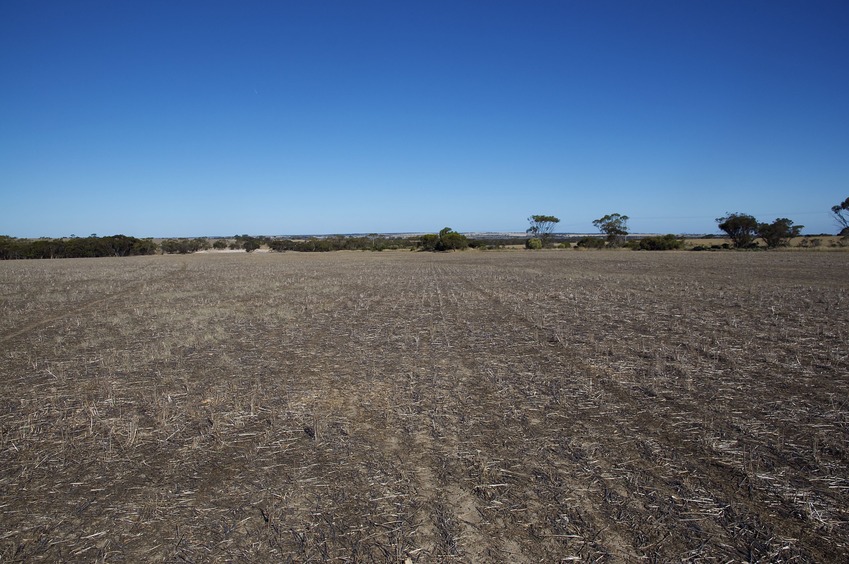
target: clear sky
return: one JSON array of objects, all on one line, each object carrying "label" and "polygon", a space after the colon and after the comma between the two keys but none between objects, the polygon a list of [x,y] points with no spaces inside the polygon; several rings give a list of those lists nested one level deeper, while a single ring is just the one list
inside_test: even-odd
[{"label": "clear sky", "polygon": [[148,236],[436,231],[447,225],[458,231],[525,231],[530,214],[552,214],[561,218],[558,232],[593,232],[592,220],[613,212],[630,215],[632,232],[717,232],[715,219],[727,211],[751,213],[763,221],[788,216],[810,233],[838,231],[829,210],[849,195],[849,3],[845,0],[643,0],[392,0],[227,1],[219,0],[3,0],[0,4],[0,233],[19,237],[122,234]]}]

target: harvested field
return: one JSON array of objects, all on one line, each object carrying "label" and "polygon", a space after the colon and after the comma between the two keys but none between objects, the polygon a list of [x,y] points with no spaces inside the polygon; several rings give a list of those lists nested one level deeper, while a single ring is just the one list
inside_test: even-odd
[{"label": "harvested field", "polygon": [[0,561],[213,561],[544,562],[718,561],[833,562],[849,559],[849,253],[549,252],[241,254],[2,262],[0,272]]}]

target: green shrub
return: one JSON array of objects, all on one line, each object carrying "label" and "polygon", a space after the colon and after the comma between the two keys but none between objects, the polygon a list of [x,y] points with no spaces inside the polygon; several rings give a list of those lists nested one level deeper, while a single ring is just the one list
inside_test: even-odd
[{"label": "green shrub", "polygon": [[598,237],[584,237],[578,241],[577,246],[579,248],[596,249],[600,249],[605,247],[605,240]]},{"label": "green shrub", "polygon": [[426,234],[421,237],[419,245],[422,250],[427,251],[436,251],[439,244],[439,236],[436,234]]},{"label": "green shrub", "polygon": [[187,254],[210,248],[210,246],[207,240],[202,238],[196,238],[192,239],[169,239],[162,241],[160,246],[164,254]]},{"label": "green shrub", "polygon": [[658,250],[675,250],[683,248],[684,241],[678,238],[674,235],[668,233],[667,235],[659,236],[646,237],[640,240],[638,246],[639,250],[649,250],[653,251]]},{"label": "green shrub", "polygon": [[525,246],[527,249],[536,250],[543,248],[543,241],[539,238],[531,238],[525,241]]},{"label": "green shrub", "polygon": [[445,228],[439,233],[440,243],[440,248],[437,250],[462,250],[468,247],[468,239],[463,235],[454,231],[449,228]]},{"label": "green shrub", "polygon": [[463,235],[453,231],[450,227],[445,227],[438,234],[427,234],[422,236],[419,241],[419,249],[426,251],[436,251],[465,250],[469,245],[469,240]]}]

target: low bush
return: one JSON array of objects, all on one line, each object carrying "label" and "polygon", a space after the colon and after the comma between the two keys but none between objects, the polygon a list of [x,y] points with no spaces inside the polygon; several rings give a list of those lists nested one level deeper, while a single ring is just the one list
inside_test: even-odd
[{"label": "low bush", "polygon": [[667,234],[668,235],[646,237],[638,241],[637,246],[637,250],[648,250],[652,251],[663,250],[677,250],[683,248],[684,243],[682,239],[677,238],[675,235]]},{"label": "low bush", "polygon": [[577,242],[577,248],[598,249],[604,248],[606,244],[604,239],[596,237],[584,237]]},{"label": "low bush", "polygon": [[188,254],[203,250],[209,249],[211,246],[207,240],[203,238],[196,238],[192,239],[167,239],[163,241],[160,246],[164,254]]}]

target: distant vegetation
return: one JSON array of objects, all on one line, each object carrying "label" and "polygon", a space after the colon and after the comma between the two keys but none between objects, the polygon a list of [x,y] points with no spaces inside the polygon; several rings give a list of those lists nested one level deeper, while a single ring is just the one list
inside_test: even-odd
[{"label": "distant vegetation", "polygon": [[44,238],[32,240],[28,239],[19,239],[6,236],[0,236],[0,259],[78,258],[91,257],[113,257],[154,254],[159,248],[152,239],[143,239],[122,235],[99,237],[93,235],[89,237],[76,237],[57,239]]},{"label": "distant vegetation", "polygon": [[437,236],[432,234],[422,236],[419,243],[419,249],[426,251],[438,251],[461,250],[466,249],[469,245],[468,239],[463,235],[454,231],[449,227],[444,227]]},{"label": "distant vegetation", "polygon": [[753,216],[742,213],[726,213],[726,215],[716,219],[719,229],[725,232],[732,241],[735,248],[745,248],[753,245],[758,224],[757,220]]},{"label": "distant vegetation", "polygon": [[676,250],[684,248],[684,240],[671,234],[660,236],[655,236],[645,237],[633,243],[630,247],[636,250],[647,250],[651,251],[662,250]]},{"label": "distant vegetation", "polygon": [[[540,248],[544,248],[550,246],[554,228],[560,219],[552,215],[533,215],[528,218],[530,225],[526,232],[530,235],[532,240],[536,239],[540,241]],[[527,248],[537,248],[535,244],[528,244]]]},{"label": "distant vegetation", "polygon": [[410,249],[415,247],[415,241],[405,238],[394,238],[376,234],[365,236],[359,236],[355,237],[338,235],[320,238],[312,237],[301,239],[267,239],[267,244],[272,251],[321,252],[348,250],[375,251]]},{"label": "distant vegetation", "polygon": [[759,223],[757,229],[757,233],[760,238],[764,240],[768,248],[775,248],[781,246],[787,246],[792,238],[799,236],[801,230],[804,226],[794,224],[792,220],[785,218],[778,218],[772,223]]},{"label": "distant vegetation", "polygon": [[590,249],[600,249],[604,248],[606,244],[604,240],[598,237],[582,237],[577,243],[577,248]]},{"label": "distant vegetation", "polygon": [[197,251],[209,249],[211,245],[207,239],[203,238],[195,238],[193,239],[167,239],[163,241],[160,246],[163,253],[168,254],[187,254],[197,252]]},{"label": "distant vegetation", "polygon": [[748,214],[740,213],[727,213],[726,216],[721,217],[716,220],[720,229],[726,233],[731,239],[735,248],[744,248],[757,247],[755,240],[758,236],[765,241],[767,248],[774,248],[787,245],[790,239],[798,236],[804,226],[794,225],[793,221],[787,218],[777,218],[773,223],[766,223],[758,222],[756,218]]},{"label": "distant vegetation", "polygon": [[[141,239],[124,235],[54,238],[22,239],[0,235],[0,260],[19,259],[101,257],[165,254],[187,254],[208,250],[242,250],[249,253],[265,247],[274,252],[303,252],[413,250],[435,252],[474,249],[496,249],[521,245],[530,251],[557,246],[561,248],[596,249],[623,247],[635,250],[679,250],[685,247],[683,238],[672,234],[636,238],[629,234],[627,214],[611,213],[591,222],[599,230],[600,236],[569,236],[553,232],[560,220],[557,216],[540,214],[529,216],[528,238],[506,235],[499,237],[469,238],[447,226],[438,233],[417,236],[395,237],[374,233],[362,236],[343,236],[275,238],[266,236],[236,235],[230,238],[173,238],[162,240],[159,245],[151,238]],[[759,239],[769,249],[789,245],[791,239],[800,236],[803,227],[786,218],[777,218],[772,223],[760,222],[752,215],[740,212],[730,213],[716,219],[719,229],[731,239],[731,244],[697,245],[691,250],[712,250],[757,248]],[[831,209],[843,240],[830,242],[832,246],[849,246],[849,197]],[[807,238],[799,243],[799,247],[814,248],[822,246],[822,239]]]},{"label": "distant vegetation", "polygon": [[613,247],[621,246],[625,241],[628,234],[627,222],[630,218],[626,215],[622,215],[618,213],[615,213],[606,215],[599,219],[593,221],[593,225],[602,233],[606,236],[608,246]]}]

